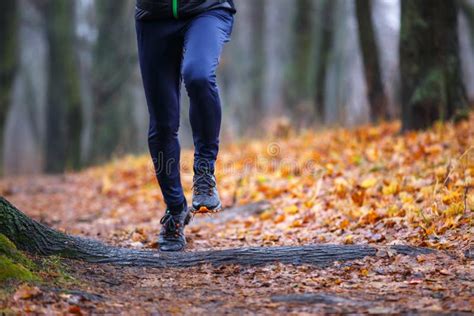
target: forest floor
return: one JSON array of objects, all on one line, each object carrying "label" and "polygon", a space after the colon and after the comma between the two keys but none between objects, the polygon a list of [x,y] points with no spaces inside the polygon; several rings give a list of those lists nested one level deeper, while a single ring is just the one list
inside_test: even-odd
[{"label": "forest floor", "polygon": [[[381,250],[376,256],[347,262],[337,262],[326,268],[304,265],[297,266],[277,264],[255,267],[227,265],[218,267],[207,265],[190,268],[139,268],[92,264],[63,259],[59,262],[60,271],[49,270],[41,272],[42,282],[11,285],[0,294],[0,311],[21,312],[87,314],[91,313],[184,314],[367,313],[446,313],[469,314],[474,312],[474,147],[474,115],[468,121],[456,125],[438,124],[428,131],[400,134],[398,123],[347,129],[294,133],[283,126],[274,132],[277,136],[263,140],[249,140],[224,146],[220,153],[217,177],[223,203],[226,208],[260,202],[266,205],[259,211],[196,217],[187,230],[189,244],[186,251],[191,251],[265,245],[344,244],[368,244],[379,247],[401,244],[432,248],[437,252],[410,257]],[[164,207],[149,157],[126,157],[103,166],[63,175],[6,178],[0,181],[0,194],[34,219],[68,233],[100,239],[117,246],[156,250],[155,237],[160,227],[159,221]],[[183,184],[189,199],[192,177],[192,152],[185,151],[182,158]]]}]

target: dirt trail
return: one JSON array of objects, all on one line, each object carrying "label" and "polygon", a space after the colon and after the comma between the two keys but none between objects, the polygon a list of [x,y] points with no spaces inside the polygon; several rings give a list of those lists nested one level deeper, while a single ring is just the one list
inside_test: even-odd
[{"label": "dirt trail", "polygon": [[[400,135],[398,123],[364,127],[353,130],[332,130],[321,133],[309,133],[275,141],[251,141],[222,148],[219,160],[219,170],[231,170],[217,174],[223,204],[227,207],[267,201],[268,205],[258,212],[225,214],[195,220],[187,229],[188,252],[248,247],[298,246],[310,244],[364,245],[385,248],[374,256],[346,262],[335,262],[325,268],[304,265],[274,264],[258,267],[228,265],[217,267],[208,265],[179,269],[135,268],[88,264],[78,261],[63,260],[76,281],[63,285],[46,282],[25,299],[18,295],[0,299],[1,307],[15,311],[60,312],[68,309],[70,313],[177,314],[227,314],[374,313],[433,313],[466,314],[474,312],[474,266],[473,262],[474,184],[474,114],[468,122],[439,126],[424,132]],[[95,238],[116,246],[156,251],[155,237],[160,228],[159,222],[164,206],[148,156],[121,159],[104,166],[61,176],[38,176],[0,180],[0,194],[29,216],[54,228],[75,235]],[[407,256],[389,250],[393,244],[432,248],[436,253]],[[184,167],[182,180],[189,200],[192,177],[191,169]],[[181,155],[185,166],[192,166],[192,152],[186,151]]]},{"label": "dirt trail", "polygon": [[[467,313],[473,311],[474,278],[472,261],[450,256],[443,253],[410,257],[388,253],[374,257],[343,263],[336,263],[325,269],[312,266],[298,266],[275,264],[259,267],[226,266],[214,267],[210,265],[181,269],[164,269],[117,267],[106,265],[94,265],[72,260],[64,260],[69,272],[77,281],[65,288],[59,289],[47,284],[40,286],[40,294],[25,300],[10,299],[7,306],[13,310],[25,310],[44,312],[69,310],[73,312],[92,313],[179,314],[207,314],[211,311],[216,314],[287,313],[353,313],[452,312]],[[9,198],[26,210],[32,210],[31,216],[41,219],[36,209],[41,209],[42,201],[56,200],[54,210],[59,213],[48,213],[49,223],[57,227],[86,223],[84,214],[64,217],[65,207],[61,205],[74,190],[75,176],[31,178],[24,182],[16,180]],[[210,223],[217,221],[222,226],[222,220],[202,218],[193,222],[190,228],[191,245],[189,251],[202,248],[197,232],[204,232]],[[117,235],[107,240],[119,244],[128,244]],[[96,231],[92,224],[90,231]],[[226,219],[232,222],[234,217]],[[101,222],[99,218],[92,222]]]}]

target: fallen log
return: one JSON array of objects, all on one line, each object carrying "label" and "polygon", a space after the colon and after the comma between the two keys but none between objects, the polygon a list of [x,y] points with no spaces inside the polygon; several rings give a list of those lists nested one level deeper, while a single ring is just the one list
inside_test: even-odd
[{"label": "fallen log", "polygon": [[[298,265],[305,264],[320,266],[326,266],[336,261],[343,261],[359,259],[377,254],[378,248],[366,245],[333,245],[327,244],[295,246],[261,247],[254,247],[192,252],[166,253],[149,250],[138,250],[111,246],[95,240],[69,235],[55,230],[30,218],[19,210],[4,198],[0,196],[0,234],[4,235],[14,243],[18,249],[34,254],[45,255],[56,255],[66,258],[81,260],[92,263],[106,263],[125,266],[148,267],[162,268],[167,267],[190,267],[205,264],[210,264],[217,266],[230,264],[247,265],[255,266],[279,262],[281,263]],[[407,246],[391,246],[392,251],[406,255],[415,255],[434,252],[430,249]]]},{"label": "fallen log", "polygon": [[277,295],[270,297],[273,302],[291,303],[296,304],[302,304],[306,305],[311,304],[322,304],[333,305],[342,304],[346,306],[354,305],[358,305],[363,306],[371,303],[365,300],[361,301],[350,298],[346,298],[341,296],[325,293],[300,293],[298,294]]},{"label": "fallen log", "polygon": [[252,216],[253,215],[259,215],[264,211],[269,208],[270,204],[264,200],[258,202],[240,206],[234,206],[230,208],[225,209],[221,212],[209,214],[205,214],[198,216],[194,216],[192,222],[194,223],[201,224],[205,223],[220,224],[228,222],[239,218]]}]

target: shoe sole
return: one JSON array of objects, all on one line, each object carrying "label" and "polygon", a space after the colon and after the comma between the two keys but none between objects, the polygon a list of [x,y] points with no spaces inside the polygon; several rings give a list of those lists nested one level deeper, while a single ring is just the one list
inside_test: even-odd
[{"label": "shoe sole", "polygon": [[169,249],[163,250],[165,249],[159,248],[160,253],[161,252],[168,252],[166,253],[173,252],[180,252],[184,250],[186,246],[185,244],[184,246],[179,249],[175,249],[171,250]]},{"label": "shoe sole", "polygon": [[220,212],[222,210],[222,206],[220,203],[217,207],[210,209],[209,208],[205,206],[201,206],[199,209],[193,208],[191,209],[191,213],[196,214],[211,214]]}]

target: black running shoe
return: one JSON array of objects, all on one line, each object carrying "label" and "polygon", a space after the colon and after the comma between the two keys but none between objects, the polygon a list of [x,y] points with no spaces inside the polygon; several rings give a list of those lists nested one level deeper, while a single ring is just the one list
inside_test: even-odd
[{"label": "black running shoe", "polygon": [[193,180],[193,187],[192,210],[193,213],[210,213],[217,212],[221,210],[221,203],[217,189],[216,184],[216,178],[212,173],[208,172],[200,172],[195,174]]},{"label": "black running shoe", "polygon": [[191,215],[186,203],[183,203],[183,207],[178,212],[174,213],[168,208],[167,209],[164,216],[161,219],[162,228],[158,238],[159,249],[162,251],[179,251],[183,250],[186,244],[186,239],[184,233],[184,228],[190,221]]}]

